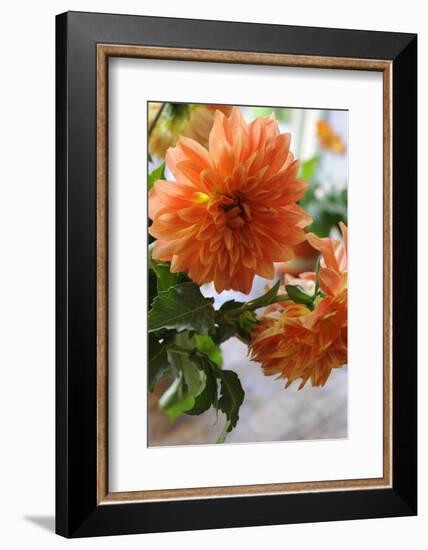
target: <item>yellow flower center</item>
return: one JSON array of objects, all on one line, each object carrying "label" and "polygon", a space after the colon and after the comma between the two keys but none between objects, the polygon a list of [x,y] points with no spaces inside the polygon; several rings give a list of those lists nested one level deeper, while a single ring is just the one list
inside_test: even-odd
[{"label": "yellow flower center", "polygon": [[208,194],[201,192],[196,192],[195,195],[195,201],[198,203],[204,203],[209,202],[210,198]]}]

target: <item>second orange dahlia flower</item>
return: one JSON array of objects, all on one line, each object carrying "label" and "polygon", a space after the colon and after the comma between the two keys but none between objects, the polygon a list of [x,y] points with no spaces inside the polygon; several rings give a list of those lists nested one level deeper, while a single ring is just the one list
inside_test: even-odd
[{"label": "second orange dahlia flower", "polygon": [[152,255],[155,260],[171,262],[171,272],[186,272],[196,284],[214,282],[217,293],[229,288],[249,294],[255,274],[269,279],[274,277],[274,262],[287,261],[293,257],[293,247],[305,239],[304,228],[312,222],[310,216],[296,204],[305,192],[307,184],[297,178],[298,164],[290,151],[290,134],[280,134],[275,116],[261,117],[247,125],[238,107],[233,109],[229,118],[217,109],[209,140],[208,150],[192,139],[181,137],[176,146],[167,151],[166,162],[176,181],[156,181],[149,195],[149,215],[153,222],[149,231],[157,239]]},{"label": "second orange dahlia flower", "polygon": [[314,311],[310,311],[306,306],[289,301],[269,306],[261,318],[261,324],[257,326],[253,332],[251,344],[251,356],[253,360],[260,362],[265,375],[276,375],[287,380],[286,387],[296,380],[301,379],[299,390],[310,379],[313,386],[323,386],[334,368],[341,368],[347,361],[347,313],[348,309],[347,276],[347,228],[341,224],[344,242],[326,238],[322,239],[312,234],[308,234],[308,240],[321,254],[322,260],[318,278],[319,285],[325,296],[317,298]]}]

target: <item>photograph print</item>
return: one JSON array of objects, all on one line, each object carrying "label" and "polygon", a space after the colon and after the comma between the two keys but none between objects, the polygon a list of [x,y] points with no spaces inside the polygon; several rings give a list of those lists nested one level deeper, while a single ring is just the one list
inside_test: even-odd
[{"label": "photograph print", "polygon": [[148,271],[148,339],[148,446],[163,446],[332,439],[347,438],[348,406],[347,328],[348,322],[347,194],[348,190],[348,111],[283,107],[152,102],[147,103]]}]

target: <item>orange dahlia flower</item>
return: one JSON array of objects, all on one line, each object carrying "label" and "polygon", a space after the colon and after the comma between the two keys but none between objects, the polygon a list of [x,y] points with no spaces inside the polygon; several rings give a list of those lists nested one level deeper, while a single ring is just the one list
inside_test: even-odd
[{"label": "orange dahlia flower", "polygon": [[341,368],[347,361],[347,276],[346,227],[342,226],[345,246],[340,242],[329,239],[321,239],[310,233],[311,244],[322,252],[322,265],[318,277],[320,287],[327,296],[316,300],[315,311],[309,311],[306,306],[289,301],[269,307],[261,319],[262,323],[253,330],[251,345],[251,356],[253,360],[260,362],[265,375],[278,375],[278,377],[287,379],[286,388],[297,379],[301,379],[300,390],[310,378],[312,386],[324,386],[333,368]]},{"label": "orange dahlia flower", "polygon": [[208,150],[192,139],[181,137],[175,147],[167,150],[166,163],[177,181],[156,181],[149,194],[149,215],[153,222],[149,231],[157,239],[152,255],[155,260],[171,261],[171,272],[186,272],[192,280],[198,284],[213,282],[218,293],[228,288],[249,294],[255,274],[269,279],[274,277],[274,262],[286,261],[293,257],[293,247],[306,238],[303,228],[311,223],[311,217],[296,204],[305,192],[307,184],[297,178],[298,164],[290,151],[290,134],[280,134],[275,116],[261,117],[247,125],[239,109],[234,108],[229,118],[217,109],[210,137]]},{"label": "orange dahlia flower", "polygon": [[[176,145],[176,143],[180,135],[188,137],[196,141],[205,146],[208,144],[208,138],[214,122],[214,114],[216,109],[220,110],[227,115],[231,113],[231,106],[196,104],[167,104],[172,112],[168,113],[163,112],[150,134],[149,141],[149,152],[159,158],[164,158],[168,148]],[[153,102],[149,104],[148,123],[150,129],[163,104]]]}]

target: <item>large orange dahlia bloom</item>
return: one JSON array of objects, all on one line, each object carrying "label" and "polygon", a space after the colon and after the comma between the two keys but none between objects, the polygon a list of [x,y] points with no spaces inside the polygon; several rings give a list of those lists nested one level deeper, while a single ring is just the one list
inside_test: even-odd
[{"label": "large orange dahlia bloom", "polygon": [[192,139],[181,137],[175,147],[167,150],[166,161],[176,181],[157,181],[149,194],[149,214],[153,222],[149,231],[157,240],[152,254],[155,260],[171,261],[171,272],[186,272],[197,285],[213,281],[217,292],[232,289],[246,293],[250,292],[255,273],[267,279],[274,277],[274,262],[286,261],[293,257],[293,247],[305,239],[304,227],[311,223],[311,217],[295,203],[305,192],[307,184],[297,178],[298,164],[290,151],[290,134],[280,134],[275,116],[261,117],[247,125],[239,109],[233,108],[229,119],[221,111],[216,112],[207,150]]},{"label": "large orange dahlia bloom", "polygon": [[320,287],[325,296],[317,299],[314,311],[310,311],[306,306],[289,301],[269,307],[261,319],[262,323],[253,330],[251,345],[251,355],[253,360],[260,362],[265,375],[275,375],[287,379],[286,388],[295,380],[301,379],[300,390],[310,378],[312,386],[324,386],[333,368],[341,368],[347,361],[347,228],[342,224],[344,243],[331,239],[322,239],[312,234],[308,235],[309,243],[321,252],[322,260],[318,279]]}]

